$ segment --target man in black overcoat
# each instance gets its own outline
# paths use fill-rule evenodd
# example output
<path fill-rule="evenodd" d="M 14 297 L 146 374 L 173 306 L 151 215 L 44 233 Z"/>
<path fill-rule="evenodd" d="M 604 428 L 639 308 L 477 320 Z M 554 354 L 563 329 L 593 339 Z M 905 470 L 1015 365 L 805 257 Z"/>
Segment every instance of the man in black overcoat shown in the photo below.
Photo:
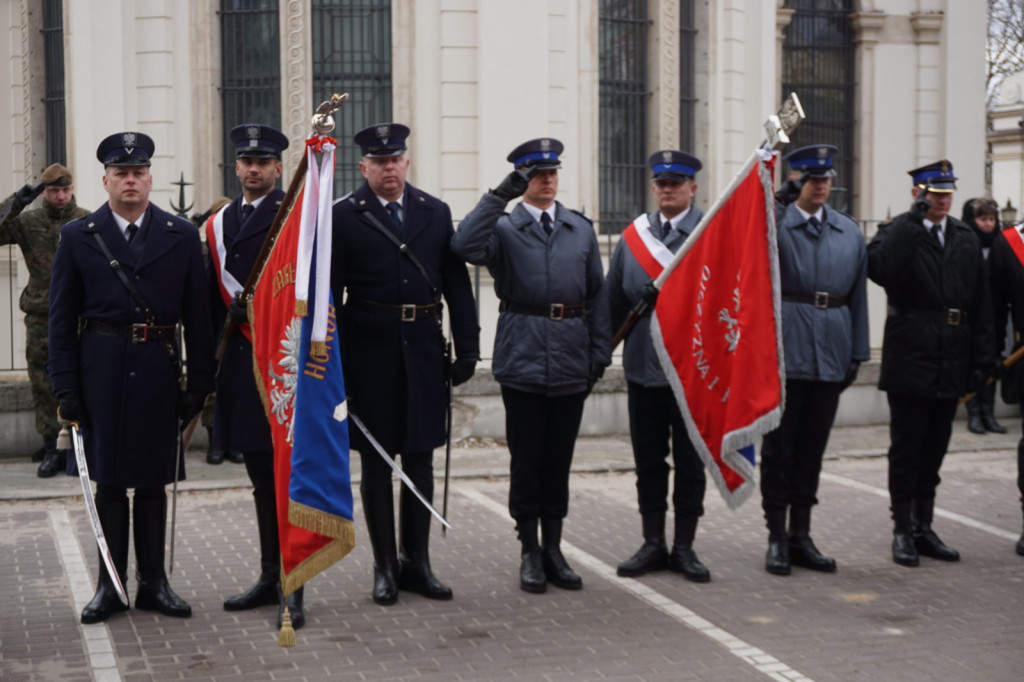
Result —
<path fill-rule="evenodd" d="M 81 424 L 90 476 L 96 484 L 95 503 L 114 565 L 124 583 L 127 578 L 129 511 L 127 488 L 134 488 L 132 511 L 138 587 L 134 607 L 177 617 L 190 617 L 192 608 L 170 588 L 164 568 L 167 505 L 165 485 L 185 476 L 176 470 L 179 429 L 201 410 L 205 397 L 213 388 L 214 365 L 207 282 L 198 232 L 195 226 L 148 203 L 153 181 L 149 171 L 154 142 L 144 133 L 126 132 L 109 136 L 100 143 L 96 155 L 104 167 L 103 185 L 110 199 L 94 213 L 63 226 L 51 277 L 49 331 L 50 353 L 48 367 L 62 418 Z M 128 607 L 121 603 L 101 561 L 97 593 L 81 614 L 82 623 L 99 622 Z M 179 385 L 180 352 L 174 332 L 182 322 L 188 361 L 186 390 Z M 111 260 L 120 265 L 128 284 L 113 270 Z"/>
<path fill-rule="evenodd" d="M 350 407 L 389 455 L 400 455 L 404 471 L 428 500 L 433 498 L 433 450 L 445 442 L 448 377 L 454 386 L 471 378 L 479 355 L 479 328 L 467 266 L 448 249 L 453 230 L 449 205 L 405 182 L 410 162 L 406 154 L 407 126 L 383 122 L 360 131 L 353 138 L 364 156 L 359 166 L 366 181 L 358 190 L 336 202 L 333 214 L 332 288 L 335 302 L 346 301 L 340 312 L 345 383 Z M 429 563 L 428 542 L 431 514 L 403 485 L 400 497 L 401 557 L 396 546 L 391 470 L 358 429 L 350 431 L 352 448 L 360 452 L 362 467 L 361 496 L 374 557 L 373 601 L 386 605 L 396 602 L 399 589 L 414 591 L 434 599 L 450 599 L 453 591 L 435 577 Z M 457 360 L 447 361 L 442 326 L 442 296 L 445 301 Z"/>
<path fill-rule="evenodd" d="M 989 287 L 981 245 L 969 226 L 949 214 L 956 180 L 950 161 L 942 160 L 910 171 L 914 184 L 912 209 L 882 226 L 868 246 L 868 277 L 885 288 L 888 300 L 879 388 L 887 392 L 890 414 L 889 486 L 894 524 L 893 561 L 904 566 L 918 566 L 920 555 L 947 561 L 959 561 L 959 553 L 943 543 L 931 528 L 939 471 L 947 448 L 959 397 L 982 387 L 995 360 Z"/>

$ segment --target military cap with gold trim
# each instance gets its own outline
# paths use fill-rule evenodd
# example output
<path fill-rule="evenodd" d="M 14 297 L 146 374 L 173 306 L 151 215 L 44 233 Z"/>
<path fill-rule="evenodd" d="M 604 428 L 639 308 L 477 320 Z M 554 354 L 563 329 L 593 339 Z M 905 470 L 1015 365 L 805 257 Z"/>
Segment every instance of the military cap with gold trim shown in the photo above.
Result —
<path fill-rule="evenodd" d="M 944 159 L 909 171 L 907 173 L 911 175 L 915 186 L 928 192 L 945 193 L 955 192 L 956 187 L 955 183 L 957 179 L 954 174 L 952 165 L 950 161 Z"/>

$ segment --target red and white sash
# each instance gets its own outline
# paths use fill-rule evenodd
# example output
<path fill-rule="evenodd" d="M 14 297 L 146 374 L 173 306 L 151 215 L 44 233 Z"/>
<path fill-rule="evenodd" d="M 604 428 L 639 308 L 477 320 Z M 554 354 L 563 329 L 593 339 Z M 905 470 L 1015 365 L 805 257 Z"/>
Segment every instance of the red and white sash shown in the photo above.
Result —
<path fill-rule="evenodd" d="M 228 204 L 208 219 L 205 227 L 208 246 L 213 266 L 217 279 L 219 292 L 226 308 L 229 306 L 233 298 L 242 292 L 243 286 L 224 266 L 226 258 L 226 248 L 223 237 L 223 222 L 225 211 L 232 204 Z M 250 323 L 244 323 L 238 326 L 245 337 L 252 342 Z"/>
<path fill-rule="evenodd" d="M 1020 226 L 1014 226 L 1005 229 L 1001 232 L 1022 265 L 1024 265 L 1024 239 L 1019 230 Z"/>
<path fill-rule="evenodd" d="M 631 223 L 622 233 L 622 237 L 631 253 L 651 279 L 657 278 L 672 259 L 674 255 L 670 249 L 654 235 L 651 230 L 647 214 L 642 214 Z"/>

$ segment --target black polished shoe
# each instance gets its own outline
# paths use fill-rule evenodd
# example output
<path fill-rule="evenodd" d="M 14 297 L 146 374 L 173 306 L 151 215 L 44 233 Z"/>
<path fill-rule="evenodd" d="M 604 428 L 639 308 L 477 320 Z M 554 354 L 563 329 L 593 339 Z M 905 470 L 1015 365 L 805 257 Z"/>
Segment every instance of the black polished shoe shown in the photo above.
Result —
<path fill-rule="evenodd" d="M 139 588 L 136 596 L 135 605 L 137 610 L 155 611 L 167 616 L 181 618 L 191 617 L 192 611 L 190 606 L 172 590 L 167 579 L 165 577 L 149 582 L 139 579 Z"/>
<path fill-rule="evenodd" d="M 244 464 L 245 459 L 243 453 L 238 451 L 228 451 L 226 454 L 227 459 L 231 462 L 237 464 Z"/>
<path fill-rule="evenodd" d="M 915 547 L 914 539 L 910 533 L 897 531 L 893 533 L 892 553 L 893 561 L 900 565 L 912 567 L 919 565 L 919 557 L 918 552 Z"/>
<path fill-rule="evenodd" d="M 243 593 L 230 598 L 224 601 L 223 608 L 227 611 L 237 611 L 248 610 L 260 607 L 273 605 L 279 603 L 278 593 L 279 587 L 277 573 L 270 574 L 262 573 L 255 584 Z"/>
<path fill-rule="evenodd" d="M 997 422 L 993 413 L 988 410 L 984 410 L 982 413 L 982 421 L 986 430 L 990 432 L 1001 434 L 1006 434 L 1009 430 L 1005 427 Z"/>
<path fill-rule="evenodd" d="M 960 560 L 960 556 L 958 551 L 944 544 L 934 531 L 929 527 L 919 527 L 913 531 L 913 541 L 918 554 L 939 560 L 951 562 L 955 562 Z"/>
<path fill-rule="evenodd" d="M 305 624 L 305 620 L 303 600 L 304 587 L 301 587 L 286 598 L 278 590 L 278 598 L 279 610 L 277 620 L 277 627 L 279 631 L 283 624 L 283 619 L 285 606 L 287 606 L 291 625 L 294 630 L 301 629 Z"/>
<path fill-rule="evenodd" d="M 453 598 L 452 589 L 438 580 L 433 573 L 428 561 L 422 559 L 402 560 L 400 565 L 399 589 L 418 593 L 430 599 L 441 600 L 449 600 Z"/>
<path fill-rule="evenodd" d="M 49 478 L 55 476 L 58 471 L 64 470 L 66 465 L 65 456 L 65 451 L 52 450 L 47 452 L 37 470 L 37 476 L 41 478 Z"/>
<path fill-rule="evenodd" d="M 84 608 L 79 621 L 83 624 L 91 624 L 105 621 L 114 614 L 127 611 L 129 607 L 121 601 L 117 594 L 116 589 L 106 575 L 105 569 L 101 568 L 103 574 L 99 581 L 95 595 L 92 599 Z"/>
<path fill-rule="evenodd" d="M 1017 541 L 1015 549 L 1017 554 L 1024 556 L 1024 535 L 1023 533 L 1018 541 Z"/>
<path fill-rule="evenodd" d="M 776 575 L 789 575 L 791 572 L 791 563 L 788 551 L 788 542 L 782 541 L 773 541 L 770 538 L 766 555 L 765 568 L 767 572 Z"/>
<path fill-rule="evenodd" d="M 663 539 L 661 542 L 646 541 L 642 547 L 628 560 L 618 565 L 616 574 L 622 577 L 636 577 L 651 572 L 669 569 L 669 554 Z"/>
<path fill-rule="evenodd" d="M 563 589 L 572 590 L 580 590 L 583 586 L 582 578 L 573 571 L 558 548 L 544 547 L 542 551 L 542 561 L 544 573 L 547 581 Z"/>
<path fill-rule="evenodd" d="M 520 570 L 520 586 L 523 591 L 537 594 L 546 592 L 546 579 L 540 548 L 536 547 L 526 551 L 522 555 L 522 560 Z"/>
<path fill-rule="evenodd" d="M 834 572 L 838 569 L 833 558 L 822 555 L 813 542 L 809 535 L 790 535 L 788 543 L 788 551 L 791 564 L 812 570 L 823 572 Z"/>
<path fill-rule="evenodd" d="M 711 580 L 710 572 L 700 561 L 692 547 L 677 545 L 673 547 L 669 560 L 670 568 L 674 571 L 680 573 L 688 580 L 701 583 L 708 582 Z"/>
<path fill-rule="evenodd" d="M 968 421 L 968 429 L 971 433 L 980 434 L 986 434 L 986 429 L 981 416 L 980 412 L 973 412 L 969 414 Z"/>
<path fill-rule="evenodd" d="M 207 453 L 206 460 L 207 464 L 216 465 L 222 464 L 224 460 L 225 454 L 223 450 L 218 450 L 212 449 Z"/>
<path fill-rule="evenodd" d="M 389 571 L 382 571 L 375 564 L 374 569 L 374 582 L 372 592 L 372 598 L 374 602 L 380 605 L 391 605 L 397 602 L 398 596 L 398 588 L 396 579 L 393 573 Z"/>

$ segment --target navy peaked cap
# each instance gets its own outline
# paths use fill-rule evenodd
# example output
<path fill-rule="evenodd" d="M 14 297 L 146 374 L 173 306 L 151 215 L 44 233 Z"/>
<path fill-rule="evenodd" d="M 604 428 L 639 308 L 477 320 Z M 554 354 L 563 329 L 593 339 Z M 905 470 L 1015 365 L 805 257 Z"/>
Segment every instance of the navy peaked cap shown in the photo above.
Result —
<path fill-rule="evenodd" d="M 783 157 L 788 163 L 791 170 L 802 171 L 810 176 L 825 177 L 835 177 L 836 173 L 833 167 L 833 157 L 838 151 L 837 147 L 830 145 L 809 145 L 795 150 Z"/>
<path fill-rule="evenodd" d="M 519 145 L 508 155 L 507 160 L 517 168 L 524 166 L 541 170 L 554 169 L 559 169 L 561 165 L 559 157 L 564 148 L 563 143 L 555 138 L 539 138 L 530 140 Z"/>
<path fill-rule="evenodd" d="M 912 176 L 914 185 L 927 191 L 942 193 L 950 193 L 956 190 L 955 182 L 957 179 L 954 174 L 952 164 L 947 160 L 943 159 L 912 170 L 907 172 Z"/>
<path fill-rule="evenodd" d="M 694 179 L 696 172 L 702 169 L 702 163 L 696 156 L 677 150 L 660 150 L 650 156 L 648 162 L 655 180 L 662 179 Z"/>
<path fill-rule="evenodd" d="M 402 155 L 407 150 L 406 140 L 410 133 L 409 127 L 398 123 L 379 123 L 360 130 L 353 137 L 353 141 L 360 146 L 363 155 L 371 157 L 386 157 Z"/>
<path fill-rule="evenodd" d="M 110 135 L 102 140 L 97 149 L 97 158 L 105 166 L 150 166 L 152 156 L 155 150 L 155 144 L 149 136 L 140 132 L 121 132 Z"/>
<path fill-rule="evenodd" d="M 280 131 L 270 126 L 252 123 L 247 123 L 236 126 L 230 131 L 229 136 L 236 149 L 236 158 L 252 157 L 257 158 L 273 158 L 280 159 L 283 150 L 289 146 L 289 142 L 286 136 Z"/>

